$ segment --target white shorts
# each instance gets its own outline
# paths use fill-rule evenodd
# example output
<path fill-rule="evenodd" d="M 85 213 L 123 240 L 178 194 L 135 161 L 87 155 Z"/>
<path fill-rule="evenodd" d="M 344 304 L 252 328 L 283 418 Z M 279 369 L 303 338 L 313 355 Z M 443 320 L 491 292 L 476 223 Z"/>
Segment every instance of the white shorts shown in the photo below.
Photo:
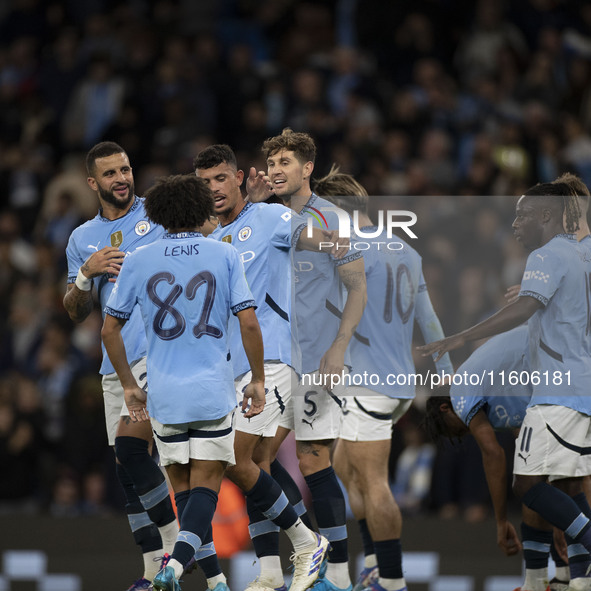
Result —
<path fill-rule="evenodd" d="M 400 399 L 392 398 L 363 387 L 349 387 L 343 400 L 341 428 L 339 438 L 351 441 L 373 441 L 390 440 L 392 436 L 392 427 L 409 409 L 413 401 L 412 399 Z"/>
<path fill-rule="evenodd" d="M 312 374 L 305 374 L 301 377 L 304 384 L 301 383 L 292 395 L 291 402 L 288 406 L 280 421 L 280 426 L 294 430 L 296 441 L 307 441 L 330 440 L 336 439 L 339 435 L 341 416 L 341 399 L 345 392 L 344 386 L 339 385 L 330 393 L 318 386 L 310 385 L 318 380 L 319 374 L 317 370 Z M 312 376 L 309 382 L 305 375 Z"/>
<path fill-rule="evenodd" d="M 116 372 L 102 376 L 102 383 L 105 412 L 105 419 L 109 445 L 114 446 L 116 434 L 121 416 L 129 416 L 129 412 L 126 406 L 124 398 L 124 392 Z M 130 365 L 132 373 L 141 388 L 146 390 L 147 386 L 147 379 L 146 358 L 144 357 L 134 362 Z"/>
<path fill-rule="evenodd" d="M 179 424 L 161 424 L 156 419 L 150 418 L 162 466 L 173 464 L 187 464 L 190 459 L 202 460 L 223 461 L 234 466 L 234 446 L 233 411 L 220 419 Z"/>
<path fill-rule="evenodd" d="M 516 443 L 514 462 L 514 475 L 542 475 L 549 476 L 551 480 L 572 477 L 581 477 L 591 474 L 591 456 L 580 453 L 591 447 L 591 422 L 590 417 L 567 407 L 552 405 L 537 405 L 528 408 Z"/>
<path fill-rule="evenodd" d="M 292 388 L 298 384 L 297 373 L 289 366 L 282 363 L 264 363 L 266 397 L 265 408 L 261 413 L 251 418 L 245 418 L 240 408 L 243 398 L 243 391 L 250 381 L 252 372 L 247 373 L 235 382 L 238 403 L 239 407 L 235 416 L 235 430 L 265 437 L 274 437 L 280 422 L 281 418 L 289 404 L 291 397 Z"/>

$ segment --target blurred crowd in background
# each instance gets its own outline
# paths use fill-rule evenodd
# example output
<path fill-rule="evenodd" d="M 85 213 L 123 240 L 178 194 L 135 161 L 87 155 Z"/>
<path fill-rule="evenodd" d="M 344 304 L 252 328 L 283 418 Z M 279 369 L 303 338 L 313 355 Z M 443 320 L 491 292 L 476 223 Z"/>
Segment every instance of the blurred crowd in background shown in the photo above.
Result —
<path fill-rule="evenodd" d="M 371 194 L 371 210 L 402 208 L 417 212 L 417 240 L 431 297 L 447 335 L 473 324 L 504 304 L 503 291 L 520 280 L 526 254 L 511 236 L 515 197 L 536 182 L 551 181 L 567 169 L 591 183 L 591 4 L 583 0 L 416 0 L 408 3 L 379 0 L 128 0 L 14 0 L 0 2 L 0 472 L 0 510 L 49 511 L 56 515 L 100 514 L 120 510 L 124 506 L 113 475 L 113 456 L 106 442 L 99 368 L 101 315 L 98 307 L 84 324 L 73 326 L 61 304 L 66 285 L 65 245 L 72 229 L 97 213 L 97 199 L 86 183 L 85 152 L 101 139 L 119 142 L 129 154 L 139 196 L 161 175 L 191 172 L 193 156 L 210 143 L 227 143 L 236 149 L 240 167 L 265 168 L 260 152 L 261 141 L 288 126 L 312 134 L 319 148 L 314 177 L 324 176 L 333 162 L 358 179 Z M 480 520 L 489 512 L 486 486 L 474 443 L 435 449 L 420 430 L 421 408 L 418 403 L 394 431 L 391 467 L 393 487 L 405 513 L 437 510 L 443 516 Z M 457 367 L 470 352 L 466 349 L 451 357 Z M 416 357 L 418 371 L 427 371 L 428 360 Z"/>

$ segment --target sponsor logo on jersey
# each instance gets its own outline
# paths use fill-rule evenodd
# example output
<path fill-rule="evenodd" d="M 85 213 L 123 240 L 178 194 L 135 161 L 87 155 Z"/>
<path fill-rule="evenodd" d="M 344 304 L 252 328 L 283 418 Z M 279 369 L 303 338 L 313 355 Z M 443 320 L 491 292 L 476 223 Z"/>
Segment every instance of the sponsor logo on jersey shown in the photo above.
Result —
<path fill-rule="evenodd" d="M 550 276 L 549 273 L 544 273 L 541 271 L 535 270 L 537 271 L 526 271 L 523 276 L 523 280 L 527 280 L 532 279 L 543 281 L 544 283 L 548 283 L 548 280 Z"/>
<path fill-rule="evenodd" d="M 138 222 L 135 226 L 135 232 L 137 235 L 142 236 L 148 233 L 150 229 L 150 224 L 147 220 L 143 220 Z"/>
<path fill-rule="evenodd" d="M 221 239 L 222 241 L 230 244 L 232 243 L 232 235 L 230 234 L 225 236 Z"/>
<path fill-rule="evenodd" d="M 123 236 L 122 231 L 117 231 L 110 235 L 111 246 L 115 247 L 119 247 L 122 244 L 123 240 Z"/>
<path fill-rule="evenodd" d="M 250 237 L 252 233 L 252 229 L 248 226 L 246 226 L 239 231 L 238 235 L 238 239 L 243 242 L 244 241 L 245 241 Z"/>

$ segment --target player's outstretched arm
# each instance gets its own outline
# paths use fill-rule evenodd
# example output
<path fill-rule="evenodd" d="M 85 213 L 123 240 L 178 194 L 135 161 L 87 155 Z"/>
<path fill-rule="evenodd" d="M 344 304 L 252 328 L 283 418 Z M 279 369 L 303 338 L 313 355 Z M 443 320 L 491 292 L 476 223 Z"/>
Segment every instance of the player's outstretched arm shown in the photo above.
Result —
<path fill-rule="evenodd" d="M 116 247 L 106 247 L 91 255 L 80 268 L 75 283 L 68 285 L 66 293 L 64 297 L 63 304 L 71 319 L 75 322 L 81 322 L 85 320 L 93 309 L 92 292 L 92 278 L 108 273 L 117 276 L 121 268 L 125 254 Z M 114 277 L 111 281 L 115 281 Z"/>
<path fill-rule="evenodd" d="M 435 361 L 439 360 L 445 353 L 461 347 L 467 342 L 489 337 L 512 329 L 526 322 L 543 304 L 533 297 L 527 296 L 520 296 L 517 301 L 506 306 L 482 322 L 464 331 L 446 338 L 417 348 L 425 356 L 437 354 Z"/>
<path fill-rule="evenodd" d="M 121 334 L 121 330 L 127 320 L 114 317 L 108 314 L 106 314 L 101 334 L 107 353 L 117 373 L 124 391 L 126 405 L 130 413 L 130 418 L 132 422 L 142 422 L 149 419 L 146 407 L 146 394 L 138 385 L 133 375 L 129 366 L 123 341 Z"/>
<path fill-rule="evenodd" d="M 255 312 L 254 308 L 247 308 L 237 313 L 237 317 L 239 321 L 243 346 L 249 362 L 252 374 L 251 382 L 245 388 L 242 406 L 242 410 L 245 410 L 250 398 L 250 409 L 246 412 L 244 416 L 249 418 L 258 414 L 263 410 L 265 404 L 264 373 L 264 349 L 261 331 Z"/>
<path fill-rule="evenodd" d="M 480 410 L 473 418 L 470 423 L 469 428 L 480 448 L 482 455 L 484 468 L 494 510 L 497 529 L 497 544 L 508 557 L 517 554 L 521 548 L 521 544 L 515 528 L 507 519 L 507 485 L 505 452 L 498 442 L 494 431 L 484 411 Z"/>
<path fill-rule="evenodd" d="M 338 332 L 331 346 L 321 359 L 319 367 L 319 372 L 324 375 L 333 374 L 341 375 L 344 367 L 344 356 L 349 343 L 362 317 L 367 300 L 367 291 L 364 260 L 360 258 L 338 266 L 339 276 L 347 291 L 347 300 L 342 315 Z"/>
<path fill-rule="evenodd" d="M 255 167 L 251 167 L 246 180 L 246 201 L 259 202 L 266 201 L 274 192 L 272 184 L 269 178 L 264 171 L 256 171 Z"/>

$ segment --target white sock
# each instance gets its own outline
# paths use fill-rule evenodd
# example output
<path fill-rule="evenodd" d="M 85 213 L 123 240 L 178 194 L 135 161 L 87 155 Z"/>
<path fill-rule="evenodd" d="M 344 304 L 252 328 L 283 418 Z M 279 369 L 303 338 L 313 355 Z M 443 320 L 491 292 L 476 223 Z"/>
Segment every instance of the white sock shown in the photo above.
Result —
<path fill-rule="evenodd" d="M 568 566 L 563 566 L 561 567 L 556 567 L 555 576 L 558 580 L 562 581 L 567 582 L 570 580 L 570 571 Z"/>
<path fill-rule="evenodd" d="M 377 566 L 377 558 L 376 554 L 369 554 L 371 555 L 366 555 L 364 558 L 364 567 L 367 568 L 372 568 L 376 566 Z"/>
<path fill-rule="evenodd" d="M 325 578 L 335 585 L 337 587 L 341 589 L 346 589 L 351 583 L 348 566 L 348 562 L 336 563 L 328 562 Z"/>
<path fill-rule="evenodd" d="M 155 576 L 159 571 L 161 567 L 161 560 L 163 555 L 163 551 L 161 548 L 160 550 L 152 551 L 143 554 L 144 568 L 144 576 L 147 580 L 152 581 Z"/>
<path fill-rule="evenodd" d="M 180 579 L 184 571 L 184 567 L 183 566 L 178 560 L 171 558 L 167 566 L 169 566 L 173 568 L 175 574 L 176 580 Z"/>
<path fill-rule="evenodd" d="M 176 519 L 166 525 L 161 527 L 159 525 L 158 529 L 162 539 L 163 549 L 165 553 L 172 554 L 174 546 L 176 542 L 179 531 L 179 526 Z"/>
<path fill-rule="evenodd" d="M 317 543 L 316 537 L 314 533 L 304 525 L 300 518 L 298 518 L 294 525 L 287 529 L 285 531 L 293 545 L 294 551 L 299 551 Z"/>
<path fill-rule="evenodd" d="M 266 556 L 259 558 L 260 566 L 260 579 L 268 586 L 274 588 L 278 588 L 284 585 L 284 579 L 280 556 Z"/>
<path fill-rule="evenodd" d="M 209 589 L 213 590 L 218 583 L 226 583 L 227 581 L 225 576 L 222 572 L 214 577 L 207 579 L 207 584 Z"/>
<path fill-rule="evenodd" d="M 546 591 L 548 584 L 548 567 L 537 569 L 526 569 L 525 574 L 525 580 L 522 586 L 522 591 Z"/>
<path fill-rule="evenodd" d="M 398 591 L 406 588 L 406 583 L 404 578 L 394 579 L 385 578 L 379 577 L 378 584 L 382 587 L 390 591 Z"/>

